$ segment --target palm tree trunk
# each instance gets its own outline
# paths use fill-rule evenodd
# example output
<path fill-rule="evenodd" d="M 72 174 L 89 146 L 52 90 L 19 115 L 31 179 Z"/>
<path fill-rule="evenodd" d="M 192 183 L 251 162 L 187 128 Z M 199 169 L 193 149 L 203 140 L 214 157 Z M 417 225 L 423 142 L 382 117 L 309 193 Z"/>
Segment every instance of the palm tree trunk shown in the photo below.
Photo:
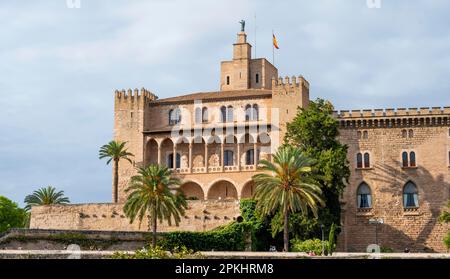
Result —
<path fill-rule="evenodd" d="M 118 180 L 119 176 L 118 172 L 119 166 L 119 160 L 114 160 L 114 190 L 113 188 L 114 196 L 114 201 L 112 202 L 117 203 L 118 201 Z"/>
<path fill-rule="evenodd" d="M 286 252 L 290 251 L 289 250 L 289 225 L 288 221 L 289 213 L 287 209 L 286 209 L 284 213 L 284 230 L 283 234 L 284 242 L 284 247 L 283 251 Z"/>
<path fill-rule="evenodd" d="M 153 209 L 152 216 L 152 247 L 155 248 L 156 248 L 156 243 L 157 225 L 156 207 L 156 204 Z"/>

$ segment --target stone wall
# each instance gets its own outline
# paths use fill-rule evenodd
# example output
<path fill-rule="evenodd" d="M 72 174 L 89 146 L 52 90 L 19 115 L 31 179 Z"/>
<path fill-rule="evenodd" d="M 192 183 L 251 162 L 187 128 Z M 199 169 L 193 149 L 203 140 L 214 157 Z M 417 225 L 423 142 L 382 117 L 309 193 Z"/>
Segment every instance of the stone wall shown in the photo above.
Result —
<path fill-rule="evenodd" d="M 79 230 L 126 231 L 149 231 L 148 220 L 144 220 L 140 226 L 138 220 L 131 224 L 123 212 L 123 204 L 79 204 L 75 205 L 33 206 L 31 213 L 30 229 L 37 229 Z M 240 215 L 239 203 L 235 201 L 189 201 L 185 216 L 182 219 L 178 227 L 173 224 L 170 227 L 166 222 L 158 223 L 158 231 L 162 232 L 183 230 L 188 231 L 201 231 L 210 230 L 233 221 Z"/>
<path fill-rule="evenodd" d="M 437 219 L 441 211 L 446 208 L 450 187 L 450 170 L 448 158 L 450 149 L 449 125 L 443 121 L 439 126 L 437 120 L 435 125 L 420 125 L 421 121 L 408 121 L 404 127 L 404 121 L 400 119 L 394 127 L 363 127 L 341 127 L 340 133 L 342 142 L 348 145 L 348 158 L 352 173 L 349 184 L 346 188 L 343 198 L 343 209 L 342 216 L 343 230 L 339 237 L 339 247 L 341 251 L 357 252 L 365 251 L 368 245 L 377 243 L 383 247 L 390 247 L 397 251 L 402 251 L 406 248 L 416 252 L 432 251 L 447 252 L 443 239 L 450 227 L 448 224 L 440 224 Z M 417 186 L 419 208 L 403 208 L 403 188 L 409 180 Z M 357 208 L 357 188 L 363 181 L 371 188 L 372 202 L 372 208 L 366 209 Z M 414 151 L 416 155 L 416 167 L 403 167 L 401 154 L 405 151 Z M 356 153 L 370 153 L 370 168 L 357 168 L 356 161 Z M 369 219 L 383 219 L 383 224 L 369 224 Z M 374 120 L 369 117 L 356 120 L 362 125 L 369 119 Z"/>

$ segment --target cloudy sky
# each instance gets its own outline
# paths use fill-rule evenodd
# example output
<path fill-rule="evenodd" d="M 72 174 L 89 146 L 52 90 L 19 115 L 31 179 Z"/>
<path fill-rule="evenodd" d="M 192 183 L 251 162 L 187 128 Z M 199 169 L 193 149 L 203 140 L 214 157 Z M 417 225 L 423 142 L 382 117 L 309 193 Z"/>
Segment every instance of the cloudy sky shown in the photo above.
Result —
<path fill-rule="evenodd" d="M 23 205 L 24 196 L 41 186 L 52 185 L 65 191 L 73 202 L 109 202 L 111 198 L 111 168 L 98 159 L 98 148 L 112 138 L 113 114 L 113 93 L 114 89 L 146 87 L 161 98 L 201 91 L 213 91 L 219 88 L 219 61 L 230 59 L 240 20 L 245 18 L 249 43 L 255 44 L 255 13 L 256 17 L 256 56 L 272 59 L 271 32 L 275 30 L 280 48 L 276 53 L 276 64 L 282 76 L 303 75 L 311 82 L 311 98 L 321 97 L 331 100 L 338 109 L 444 106 L 450 106 L 450 2 L 445 0 L 392 1 L 382 0 L 380 8 L 369 8 L 366 0 L 262 1 L 169 1 L 81 0 L 81 8 L 69 8 L 66 0 L 28 1 L 8 1 L 0 0 L 0 193 Z"/>

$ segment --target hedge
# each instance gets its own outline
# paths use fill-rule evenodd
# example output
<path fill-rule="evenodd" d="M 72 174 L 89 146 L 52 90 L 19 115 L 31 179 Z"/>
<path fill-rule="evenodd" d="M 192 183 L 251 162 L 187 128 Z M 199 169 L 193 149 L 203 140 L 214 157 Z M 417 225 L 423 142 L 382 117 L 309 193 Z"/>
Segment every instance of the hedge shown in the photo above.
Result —
<path fill-rule="evenodd" d="M 247 240 L 250 236 L 251 228 L 251 224 L 248 222 L 242 222 L 240 223 L 234 222 L 226 226 L 212 231 L 196 232 L 183 231 L 164 233 L 161 239 L 158 240 L 158 244 L 165 249 L 172 250 L 182 246 L 195 251 L 242 251 L 246 249 Z"/>

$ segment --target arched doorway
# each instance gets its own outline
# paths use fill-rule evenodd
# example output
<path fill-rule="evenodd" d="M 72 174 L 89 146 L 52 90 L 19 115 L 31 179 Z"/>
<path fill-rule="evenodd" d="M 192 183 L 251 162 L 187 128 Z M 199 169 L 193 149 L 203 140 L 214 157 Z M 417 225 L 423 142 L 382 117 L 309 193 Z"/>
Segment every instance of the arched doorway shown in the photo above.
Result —
<path fill-rule="evenodd" d="M 202 187 L 198 184 L 194 182 L 186 182 L 180 186 L 181 191 L 185 194 L 187 200 L 203 200 L 204 198 L 204 193 Z"/>
<path fill-rule="evenodd" d="M 146 147 L 145 158 L 146 165 L 155 164 L 159 163 L 158 162 L 158 144 L 155 139 L 150 139 L 147 143 Z"/>
<path fill-rule="evenodd" d="M 163 164 L 167 166 L 169 168 L 173 168 L 173 143 L 171 139 L 169 138 L 167 138 L 163 140 L 161 144 L 161 164 Z"/>
<path fill-rule="evenodd" d="M 254 197 L 256 187 L 253 181 L 249 181 L 243 186 L 241 194 L 241 198 L 253 198 L 253 195 Z"/>
<path fill-rule="evenodd" d="M 236 188 L 231 182 L 225 180 L 221 180 L 216 182 L 212 185 L 208 191 L 208 199 L 221 200 L 233 200 L 238 199 L 238 194 Z"/>

